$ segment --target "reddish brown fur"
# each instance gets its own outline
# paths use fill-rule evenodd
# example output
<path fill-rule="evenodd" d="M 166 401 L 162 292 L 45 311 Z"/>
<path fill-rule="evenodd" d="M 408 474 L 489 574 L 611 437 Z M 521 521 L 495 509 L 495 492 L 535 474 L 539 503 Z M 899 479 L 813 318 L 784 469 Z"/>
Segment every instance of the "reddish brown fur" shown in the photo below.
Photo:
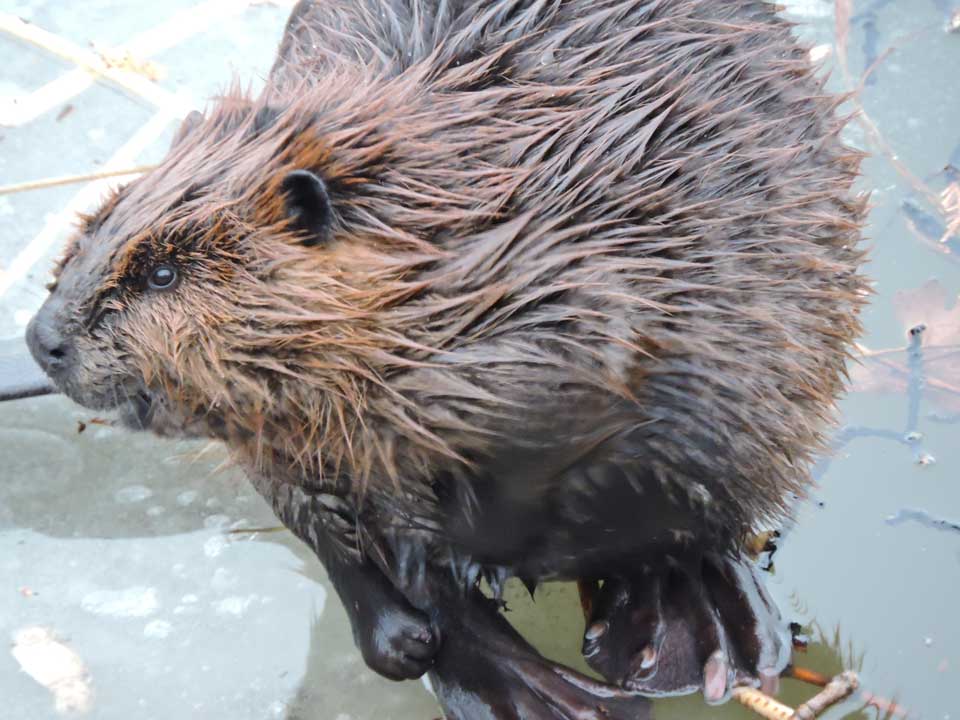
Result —
<path fill-rule="evenodd" d="M 91 220 L 66 262 L 100 278 L 75 306 L 110 311 L 78 341 L 91 384 L 147 389 L 161 406 L 154 423 L 225 437 L 241 457 L 271 471 L 313 480 L 338 468 L 362 484 L 428 494 L 437 469 L 484 459 L 531 430 L 551 428 L 560 449 L 572 442 L 559 413 L 591 407 L 594 419 L 626 399 L 631 410 L 609 421 L 644 429 L 643 453 L 659 480 L 683 496 L 708 499 L 723 522 L 747 524 L 782 513 L 790 493 L 802 494 L 839 392 L 866 289 L 857 242 L 865 203 L 849 194 L 860 157 L 839 142 L 838 100 L 825 94 L 786 24 L 759 1 L 499 0 L 459 15 L 470 3 L 331 1 L 300 9 L 311 18 L 293 29 L 264 93 L 255 100 L 235 90 L 217 102 L 156 170 L 128 185 Z M 320 248 L 301 245 L 286 219 L 279 184 L 289 170 L 317 171 L 330 187 L 335 215 L 333 240 Z M 144 293 L 143 274 L 165 257 L 182 266 L 182 282 L 172 294 Z"/>

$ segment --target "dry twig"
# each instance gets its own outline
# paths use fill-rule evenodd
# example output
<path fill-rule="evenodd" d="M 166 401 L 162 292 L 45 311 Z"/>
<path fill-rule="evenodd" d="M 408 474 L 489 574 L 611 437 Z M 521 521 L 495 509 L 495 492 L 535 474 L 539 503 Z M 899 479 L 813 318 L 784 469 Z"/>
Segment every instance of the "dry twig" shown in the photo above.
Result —
<path fill-rule="evenodd" d="M 736 687 L 731 695 L 735 700 L 767 720 L 814 720 L 830 707 L 850 696 L 860 686 L 856 673 L 848 670 L 829 680 L 819 673 L 799 668 L 792 668 L 788 675 L 823 688 L 818 694 L 794 710 L 757 689 L 746 687 Z"/>
<path fill-rule="evenodd" d="M 0 195 L 9 194 L 70 184 L 76 184 L 100 179 L 130 175 L 138 175 L 153 169 L 156 165 L 145 165 L 131 168 L 112 170 L 106 170 L 94 173 L 72 175 L 55 177 L 39 180 L 0 186 Z"/>
<path fill-rule="evenodd" d="M 809 669 L 795 666 L 791 666 L 786 672 L 786 676 L 803 682 L 823 688 L 827 686 L 832 678 L 816 671 Z"/>
<path fill-rule="evenodd" d="M 767 720 L 792 720 L 794 713 L 792 709 L 757 689 L 742 686 L 733 689 L 732 697 L 746 707 Z"/>
<path fill-rule="evenodd" d="M 813 720 L 828 708 L 850 696 L 859 686 L 859 680 L 855 672 L 845 671 L 831 680 L 817 695 L 801 705 L 794 712 L 793 717 L 797 720 Z"/>
<path fill-rule="evenodd" d="M 120 67 L 113 67 L 98 54 L 80 47 L 67 40 L 24 21 L 15 15 L 0 12 L 0 30 L 58 56 L 78 66 L 96 77 L 103 78 L 157 107 L 167 107 L 184 105 L 180 98 L 165 90 L 142 75 Z M 181 116 L 185 116 L 190 107 L 176 108 Z"/>
<path fill-rule="evenodd" d="M 852 14 L 852 0 L 836 0 L 835 12 L 837 59 L 846 86 L 852 89 L 849 94 L 849 99 L 856 111 L 854 117 L 867 133 L 877 150 L 891 165 L 898 174 L 906 180 L 915 191 L 936 207 L 940 207 L 939 196 L 921 179 L 915 175 L 899 160 L 898 156 L 867 112 L 861 99 L 866 80 L 882 62 L 897 50 L 896 46 L 889 47 L 880 54 L 858 81 L 854 82 L 848 61 L 847 50 Z"/>

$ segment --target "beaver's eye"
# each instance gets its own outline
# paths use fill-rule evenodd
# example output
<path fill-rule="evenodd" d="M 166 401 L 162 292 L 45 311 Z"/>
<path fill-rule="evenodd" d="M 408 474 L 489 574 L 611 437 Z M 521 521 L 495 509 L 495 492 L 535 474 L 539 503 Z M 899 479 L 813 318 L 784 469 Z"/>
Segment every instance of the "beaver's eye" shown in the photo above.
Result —
<path fill-rule="evenodd" d="M 151 289 L 156 290 L 167 290 L 172 288 L 176 283 L 178 277 L 175 268 L 169 265 L 162 264 L 154 268 L 148 278 L 148 284 Z"/>

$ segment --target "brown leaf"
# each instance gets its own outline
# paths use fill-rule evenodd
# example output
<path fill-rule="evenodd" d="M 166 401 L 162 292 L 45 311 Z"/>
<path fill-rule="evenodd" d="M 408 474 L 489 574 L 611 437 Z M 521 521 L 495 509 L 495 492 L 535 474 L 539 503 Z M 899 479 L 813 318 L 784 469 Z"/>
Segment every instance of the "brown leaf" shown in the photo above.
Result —
<path fill-rule="evenodd" d="M 899 291 L 894 297 L 895 311 L 907 334 L 910 329 L 919 325 L 926 326 L 922 338 L 922 363 L 924 378 L 923 390 L 925 399 L 950 412 L 960 412 L 960 306 L 956 295 L 949 293 L 938 280 L 930 280 L 918 289 Z M 910 381 L 907 347 L 873 351 L 864 351 L 859 362 L 850 368 L 853 391 L 906 394 Z"/>
<path fill-rule="evenodd" d="M 960 306 L 957 295 L 951 293 L 936 279 L 931 279 L 918 289 L 898 291 L 894 297 L 895 313 L 906 331 L 919 324 L 926 325 L 923 341 L 924 347 L 930 347 L 960 344 Z"/>

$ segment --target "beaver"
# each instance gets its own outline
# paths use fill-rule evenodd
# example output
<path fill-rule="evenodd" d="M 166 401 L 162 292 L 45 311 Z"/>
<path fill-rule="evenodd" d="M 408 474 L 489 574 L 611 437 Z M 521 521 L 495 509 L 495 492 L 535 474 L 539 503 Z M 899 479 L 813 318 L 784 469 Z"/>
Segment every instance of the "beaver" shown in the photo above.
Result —
<path fill-rule="evenodd" d="M 115 409 L 127 425 L 161 434 L 223 440 L 283 522 L 319 555 L 350 616 L 356 642 L 369 666 L 391 679 L 429 675 L 448 718 L 646 718 L 645 696 L 701 691 L 708 702 L 722 702 L 736 684 L 769 685 L 789 659 L 782 621 L 745 549 L 745 538 L 760 526 L 783 519 L 810 483 L 809 467 L 833 415 L 867 289 L 859 240 L 867 200 L 851 190 L 862 157 L 839 139 L 845 121 L 775 6 L 759 0 L 303 0 L 294 8 L 265 89 L 255 96 L 234 88 L 185 120 L 162 164 L 117 191 L 84 220 L 56 268 L 48 298 L 28 327 L 28 347 L 58 389 L 89 409 Z M 580 581 L 589 615 L 582 651 L 604 683 L 545 661 L 496 612 L 504 581 L 512 576 L 533 585 L 554 578 Z"/>

